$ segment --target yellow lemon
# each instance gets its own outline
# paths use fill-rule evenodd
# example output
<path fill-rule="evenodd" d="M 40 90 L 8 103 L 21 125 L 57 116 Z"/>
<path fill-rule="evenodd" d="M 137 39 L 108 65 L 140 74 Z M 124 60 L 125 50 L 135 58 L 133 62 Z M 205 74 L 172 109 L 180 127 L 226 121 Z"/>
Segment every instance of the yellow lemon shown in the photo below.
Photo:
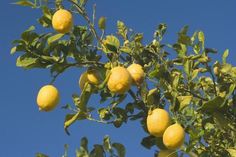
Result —
<path fill-rule="evenodd" d="M 126 68 L 120 66 L 113 68 L 111 71 L 111 73 L 108 80 L 108 87 L 110 91 L 114 93 L 123 94 L 129 90 L 132 82 L 132 78 L 131 78 L 130 74 Z"/>
<path fill-rule="evenodd" d="M 147 118 L 147 128 L 150 134 L 156 137 L 161 137 L 165 131 L 166 129 L 170 124 L 170 119 L 169 115 L 167 111 L 163 109 L 158 108 L 156 109 L 152 110 L 154 111 L 149 111 Z"/>
<path fill-rule="evenodd" d="M 101 82 L 101 76 L 100 72 L 99 72 L 96 70 L 88 70 L 87 72 L 87 76 L 89 83 L 96 85 L 100 84 Z"/>
<path fill-rule="evenodd" d="M 163 142 L 165 146 L 169 149 L 177 149 L 181 147 L 184 141 L 185 136 L 185 132 L 181 125 L 176 123 L 177 124 L 174 124 L 168 127 L 165 131 L 163 135 Z"/>
<path fill-rule="evenodd" d="M 52 25 L 53 27 L 57 32 L 65 34 L 66 33 L 70 32 L 71 29 L 73 24 L 73 19 L 72 14 L 68 11 L 64 9 L 59 9 L 61 10 L 56 11 L 53 16 L 52 19 Z"/>
<path fill-rule="evenodd" d="M 81 90 L 83 89 L 86 82 L 87 82 L 94 85 L 98 85 L 101 81 L 101 75 L 98 71 L 94 70 L 90 70 L 86 72 L 85 72 L 82 74 L 81 75 L 79 81 L 79 85 Z"/>
<path fill-rule="evenodd" d="M 84 87 L 86 82 L 88 82 L 87 73 L 88 72 L 85 72 L 81 74 L 79 81 L 79 86 L 82 91 Z"/>
<path fill-rule="evenodd" d="M 170 150 L 166 149 L 168 150 L 160 150 L 157 156 L 158 157 L 178 157 L 177 152 L 176 154 L 175 150 Z"/>
<path fill-rule="evenodd" d="M 46 111 L 50 111 L 54 109 L 57 105 L 59 102 L 60 97 L 57 88 L 52 85 L 46 85 L 42 87 L 39 91 L 37 97 L 37 103 L 38 105 L 40 110 Z"/>
<path fill-rule="evenodd" d="M 138 85 L 142 84 L 142 83 L 144 79 L 144 74 L 143 67 L 141 65 L 137 64 L 131 64 L 127 69 L 129 72 L 132 78 L 134 84 Z"/>

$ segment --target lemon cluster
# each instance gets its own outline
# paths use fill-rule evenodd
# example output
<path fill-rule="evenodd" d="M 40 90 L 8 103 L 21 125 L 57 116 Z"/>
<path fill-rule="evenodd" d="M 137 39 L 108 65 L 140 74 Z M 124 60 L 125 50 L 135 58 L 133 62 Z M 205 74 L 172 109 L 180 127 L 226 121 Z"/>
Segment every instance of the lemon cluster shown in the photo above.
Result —
<path fill-rule="evenodd" d="M 123 94 L 129 90 L 132 84 L 133 85 L 137 85 L 137 86 L 141 85 L 144 79 L 144 72 L 142 66 L 138 64 L 132 64 L 127 68 L 119 66 L 112 69 L 111 72 L 109 79 L 107 84 L 110 91 L 114 93 Z"/>
<path fill-rule="evenodd" d="M 176 156 L 175 150 L 181 147 L 184 141 L 185 136 L 185 132 L 181 125 L 177 123 L 171 125 L 170 117 L 168 112 L 166 110 L 158 108 L 155 109 L 151 111 L 149 111 L 146 122 L 148 131 L 150 134 L 156 137 L 162 137 L 163 141 L 163 143 L 167 149 L 168 150 L 161 150 L 158 155 L 158 157 L 163 157 L 166 155 L 171 154 L 172 157 Z"/>
<path fill-rule="evenodd" d="M 112 68 L 109 74 L 107 82 L 108 89 L 113 93 L 119 94 L 123 94 L 129 90 L 132 84 L 133 85 L 137 85 L 137 86 L 141 85 L 144 79 L 144 72 L 142 66 L 138 64 L 132 64 L 127 68 L 120 66 L 119 66 Z M 102 78 L 100 72 L 96 70 L 89 70 L 80 75 L 79 84 L 81 90 L 83 89 L 86 82 L 87 82 L 94 85 L 99 85 L 102 81 L 101 82 Z"/>

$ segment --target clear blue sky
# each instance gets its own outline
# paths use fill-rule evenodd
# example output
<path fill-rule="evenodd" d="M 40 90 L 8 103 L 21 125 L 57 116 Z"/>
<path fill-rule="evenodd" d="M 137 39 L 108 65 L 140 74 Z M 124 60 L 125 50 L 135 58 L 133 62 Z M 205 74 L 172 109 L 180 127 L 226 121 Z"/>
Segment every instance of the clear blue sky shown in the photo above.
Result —
<path fill-rule="evenodd" d="M 14 1 L 2 0 L 0 2 L 0 93 L 0 152 L 2 157 L 33 157 L 35 153 L 39 151 L 54 157 L 60 157 L 63 152 L 63 144 L 70 144 L 70 155 L 74 156 L 75 148 L 79 147 L 80 137 L 87 136 L 92 144 L 101 142 L 104 135 L 109 134 L 113 141 L 124 143 L 127 149 L 127 157 L 137 156 L 135 157 L 153 156 L 154 150 L 148 151 L 140 145 L 141 138 L 146 136 L 139 123 L 131 122 L 116 130 L 113 126 L 97 124 L 93 122 L 83 121 L 77 123 L 70 128 L 71 136 L 67 136 L 63 129 L 63 123 L 66 112 L 58 107 L 55 111 L 48 113 L 39 112 L 35 102 L 36 96 L 40 87 L 50 81 L 49 71 L 45 70 L 34 70 L 26 71 L 15 66 L 16 57 L 9 54 L 11 46 L 11 41 L 19 37 L 20 33 L 33 24 L 37 24 L 36 20 L 40 15 L 39 10 L 34 10 L 9 4 Z M 176 1 L 172 0 L 150 0 L 146 1 L 142 0 L 121 0 L 117 1 L 99 0 L 91 0 L 91 3 L 97 3 L 97 16 L 102 15 L 108 17 L 108 27 L 110 33 L 115 33 L 116 20 L 122 20 L 130 27 L 137 31 L 145 34 L 144 38 L 145 42 L 150 41 L 154 30 L 159 23 L 167 23 L 169 27 L 165 41 L 173 42 L 178 38 L 176 34 L 182 26 L 189 25 L 191 30 L 204 30 L 206 38 L 206 46 L 219 49 L 218 59 L 225 48 L 229 48 L 230 52 L 229 62 L 233 63 L 236 58 L 236 15 L 236 0 L 199 0 L 197 1 L 183 0 Z M 68 103 L 72 103 L 71 94 L 80 91 L 77 82 L 81 71 L 75 69 L 71 69 L 57 79 L 55 84 L 61 92 L 61 102 L 59 106 Z M 99 105 L 97 100 L 93 100 L 90 104 Z M 43 31 L 41 27 L 37 26 L 40 31 Z M 80 22 L 76 20 L 76 25 Z"/>

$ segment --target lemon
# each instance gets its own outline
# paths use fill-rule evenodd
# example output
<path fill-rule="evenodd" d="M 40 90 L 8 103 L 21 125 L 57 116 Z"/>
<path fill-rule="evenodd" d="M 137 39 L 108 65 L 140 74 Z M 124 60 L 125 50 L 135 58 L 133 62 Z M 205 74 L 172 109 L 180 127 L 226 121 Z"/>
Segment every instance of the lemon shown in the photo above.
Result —
<path fill-rule="evenodd" d="M 79 86 L 82 91 L 84 87 L 86 82 L 88 82 L 87 73 L 88 72 L 85 72 L 81 74 L 79 81 Z"/>
<path fill-rule="evenodd" d="M 68 11 L 64 9 L 59 9 L 61 10 L 56 11 L 53 16 L 52 19 L 52 25 L 53 27 L 57 32 L 65 34 L 66 33 L 70 32 L 70 31 L 72 28 L 73 23 L 73 19 L 72 14 Z"/>
<path fill-rule="evenodd" d="M 59 102 L 60 97 L 57 88 L 52 85 L 46 85 L 42 87 L 39 91 L 37 97 L 37 103 L 38 105 L 40 110 L 45 111 L 50 111 L 54 109 L 57 105 Z"/>
<path fill-rule="evenodd" d="M 101 76 L 100 72 L 99 72 L 96 70 L 88 70 L 87 72 L 87 76 L 89 83 L 96 85 L 100 84 L 101 82 Z"/>
<path fill-rule="evenodd" d="M 143 67 L 141 65 L 137 64 L 131 64 L 127 69 L 129 72 L 132 78 L 133 82 L 133 84 L 139 85 L 142 84 L 142 83 L 144 79 L 144 74 Z"/>
<path fill-rule="evenodd" d="M 86 82 L 91 83 L 89 84 L 97 85 L 101 83 L 101 74 L 96 70 L 90 70 L 88 71 L 87 71 L 82 74 L 81 75 L 79 81 L 79 85 L 81 90 L 83 89 Z"/>
<path fill-rule="evenodd" d="M 160 150 L 157 157 L 178 157 L 176 152 L 174 151 L 176 150 L 170 150 L 166 149 L 168 150 Z"/>
<path fill-rule="evenodd" d="M 174 124 L 168 127 L 165 131 L 163 135 L 163 142 L 165 146 L 169 149 L 177 149 L 181 147 L 184 141 L 185 136 L 185 132 L 181 125 L 176 123 L 177 124 Z"/>
<path fill-rule="evenodd" d="M 161 137 L 165 131 L 166 129 L 170 124 L 170 118 L 168 112 L 166 110 L 158 108 L 155 109 L 151 111 L 149 111 L 147 118 L 147 128 L 150 134 L 156 137 Z"/>
<path fill-rule="evenodd" d="M 108 87 L 110 91 L 114 93 L 123 94 L 129 90 L 132 82 L 132 78 L 131 78 L 130 74 L 126 68 L 120 66 L 113 68 L 111 71 L 111 73 L 108 80 Z"/>

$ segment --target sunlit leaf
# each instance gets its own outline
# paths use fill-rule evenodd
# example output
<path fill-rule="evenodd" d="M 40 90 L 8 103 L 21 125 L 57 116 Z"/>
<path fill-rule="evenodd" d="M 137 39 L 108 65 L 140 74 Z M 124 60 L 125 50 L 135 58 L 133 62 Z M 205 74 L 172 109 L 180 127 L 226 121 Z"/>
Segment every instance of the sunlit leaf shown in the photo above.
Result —
<path fill-rule="evenodd" d="M 203 32 L 201 31 L 199 31 L 198 34 L 198 38 L 201 43 L 202 47 L 203 50 L 205 46 L 205 37 Z"/>
<path fill-rule="evenodd" d="M 231 148 L 227 149 L 227 150 L 230 154 L 231 157 L 236 157 L 236 148 Z"/>
<path fill-rule="evenodd" d="M 47 41 L 49 45 L 54 42 L 58 40 L 64 36 L 64 34 L 59 33 L 53 36 L 49 37 Z"/>
<path fill-rule="evenodd" d="M 36 4 L 35 4 L 30 1 L 26 0 L 23 0 L 13 3 L 14 4 L 22 6 L 26 6 L 34 8 L 36 7 Z"/>
<path fill-rule="evenodd" d="M 108 53 L 117 52 L 117 51 L 120 46 L 120 42 L 118 38 L 112 35 L 108 35 L 104 41 L 103 39 L 103 45 L 104 43 L 103 47 L 103 51 L 106 53 Z"/>
<path fill-rule="evenodd" d="M 106 135 L 103 140 L 103 146 L 105 150 L 106 151 L 111 152 L 112 150 L 111 142 L 109 137 L 110 136 Z"/>
<path fill-rule="evenodd" d="M 227 49 L 226 49 L 223 54 L 222 57 L 222 63 L 225 64 L 226 62 L 226 60 L 229 54 L 229 50 Z"/>
<path fill-rule="evenodd" d="M 189 105 L 192 99 L 192 96 L 178 96 L 177 99 L 179 101 L 180 105 L 180 110 L 184 108 L 185 106 Z"/>
<path fill-rule="evenodd" d="M 50 157 L 46 155 L 41 153 L 38 153 L 34 156 L 37 157 Z"/>

